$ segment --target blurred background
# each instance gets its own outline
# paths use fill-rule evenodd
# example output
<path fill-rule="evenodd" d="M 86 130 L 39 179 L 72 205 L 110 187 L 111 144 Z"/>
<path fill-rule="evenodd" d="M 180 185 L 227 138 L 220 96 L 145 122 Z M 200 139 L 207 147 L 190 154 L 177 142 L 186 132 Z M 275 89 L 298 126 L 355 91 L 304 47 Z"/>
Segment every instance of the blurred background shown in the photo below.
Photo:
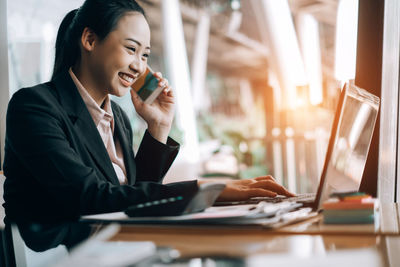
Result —
<path fill-rule="evenodd" d="M 166 182 L 199 178 L 222 177 L 241 179 L 270 174 L 292 191 L 299 193 L 315 192 L 322 169 L 332 121 L 341 87 L 345 81 L 354 79 L 355 73 L 358 7 L 359 0 L 139 0 L 146 13 L 152 33 L 150 64 L 155 71 L 160 71 L 167 77 L 175 92 L 177 105 L 172 137 L 181 143 L 182 147 L 177 159 L 166 177 Z M 7 2 L 10 89 L 12 93 L 20 88 L 47 81 L 51 78 L 54 57 L 54 45 L 59 24 L 67 12 L 82 5 L 82 0 L 15 0 Z M 136 114 L 128 96 L 114 99 L 124 108 L 130 118 L 134 132 L 134 150 L 138 147 L 146 126 Z"/>

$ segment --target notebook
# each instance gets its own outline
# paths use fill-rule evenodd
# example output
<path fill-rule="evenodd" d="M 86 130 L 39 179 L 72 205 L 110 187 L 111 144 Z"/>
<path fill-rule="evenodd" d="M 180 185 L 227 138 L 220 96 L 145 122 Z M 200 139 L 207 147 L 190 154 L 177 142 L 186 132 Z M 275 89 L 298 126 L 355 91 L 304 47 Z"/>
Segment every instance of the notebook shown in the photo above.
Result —
<path fill-rule="evenodd" d="M 218 202 L 214 205 L 231 205 L 256 203 L 262 201 L 272 202 L 291 201 L 301 202 L 306 206 L 312 207 L 314 211 L 320 210 L 323 202 L 328 199 L 330 194 L 335 192 L 358 191 L 360 186 L 365 165 L 377 117 L 380 101 L 378 97 L 357 86 L 352 82 L 345 84 L 340 95 L 332 126 L 323 168 L 320 179 L 317 193 L 301 194 L 295 197 L 290 198 L 279 196 L 275 198 L 267 198 L 259 197 L 253 198 L 247 201 L 223 202 Z"/>

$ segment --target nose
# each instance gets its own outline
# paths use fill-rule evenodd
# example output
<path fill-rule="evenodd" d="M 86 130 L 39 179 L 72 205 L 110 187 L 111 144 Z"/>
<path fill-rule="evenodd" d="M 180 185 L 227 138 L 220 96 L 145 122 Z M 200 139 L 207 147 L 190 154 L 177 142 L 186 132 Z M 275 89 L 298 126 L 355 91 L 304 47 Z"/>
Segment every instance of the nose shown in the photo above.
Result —
<path fill-rule="evenodd" d="M 136 57 L 134 57 L 134 58 L 130 64 L 129 66 L 130 68 L 135 74 L 139 74 L 140 75 L 145 71 L 147 63 L 143 61 Z"/>

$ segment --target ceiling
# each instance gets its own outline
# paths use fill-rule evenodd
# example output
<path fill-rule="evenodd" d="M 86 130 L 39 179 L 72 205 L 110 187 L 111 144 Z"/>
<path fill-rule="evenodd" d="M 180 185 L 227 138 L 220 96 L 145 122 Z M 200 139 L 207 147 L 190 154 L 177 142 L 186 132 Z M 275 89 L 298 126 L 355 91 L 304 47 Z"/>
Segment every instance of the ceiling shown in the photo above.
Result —
<path fill-rule="evenodd" d="M 228 11 L 224 11 L 220 13 L 210 12 L 211 16 L 211 33 L 209 41 L 208 60 L 208 71 L 219 73 L 224 76 L 233 76 L 237 77 L 244 76 L 253 80 L 267 80 L 268 56 L 268 47 L 262 44 L 260 34 L 261 29 L 259 28 L 251 5 L 251 1 L 247 0 L 242 0 L 240 11 L 242 14 L 242 21 L 238 31 L 233 35 L 228 33 L 224 30 L 227 28 L 232 12 Z M 305 13 L 313 15 L 319 23 L 321 54 L 323 68 L 323 72 L 326 77 L 333 77 L 333 71 L 334 39 L 335 31 L 336 15 L 338 0 L 289 0 L 289 4 L 294 18 L 299 14 Z M 190 2 L 197 2 L 190 0 L 181 1 L 181 8 L 184 25 L 186 46 L 189 59 L 190 61 L 192 57 L 193 46 L 196 30 L 196 26 L 200 16 L 200 8 Z M 161 10 L 160 0 L 139 0 L 147 14 L 152 31 L 152 50 L 156 49 L 162 51 L 162 46 L 163 42 L 162 37 L 160 16 Z M 212 0 L 197 1 L 209 4 Z M 222 1 L 216 0 L 217 3 Z"/>
<path fill-rule="evenodd" d="M 208 70 L 226 76 L 245 76 L 254 80 L 267 80 L 266 71 L 268 67 L 268 48 L 260 42 L 260 30 L 254 16 L 250 0 L 241 0 L 242 22 L 238 30 L 234 35 L 225 33 L 232 14 L 232 11 L 211 12 L 211 33 L 209 41 L 208 60 Z M 289 0 L 290 7 L 294 18 L 297 14 L 306 13 L 311 14 L 318 20 L 320 28 L 320 41 L 324 76 L 331 77 L 333 72 L 334 39 L 336 14 L 338 0 Z M 7 0 L 8 10 L 18 10 L 18 17 L 28 20 L 35 17 L 43 21 L 53 21 L 58 25 L 68 10 L 78 7 L 84 1 L 80 0 L 58 1 L 34 0 Z M 195 37 L 197 23 L 200 15 L 200 9 L 189 3 L 196 2 L 210 3 L 227 1 L 223 0 L 181 0 L 181 8 L 184 25 L 186 46 L 189 59 L 191 62 L 193 51 L 193 41 Z M 137 0 L 145 9 L 152 31 L 152 54 L 162 54 L 163 36 L 161 30 L 161 0 Z"/>

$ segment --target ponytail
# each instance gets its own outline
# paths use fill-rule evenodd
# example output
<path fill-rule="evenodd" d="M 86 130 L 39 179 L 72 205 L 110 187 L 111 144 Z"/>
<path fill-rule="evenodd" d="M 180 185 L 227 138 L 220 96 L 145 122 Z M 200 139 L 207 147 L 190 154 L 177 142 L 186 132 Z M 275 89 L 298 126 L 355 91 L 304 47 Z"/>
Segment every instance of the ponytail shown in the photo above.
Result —
<path fill-rule="evenodd" d="M 55 60 L 52 78 L 52 80 L 61 72 L 69 69 L 69 67 L 73 66 L 80 57 L 80 52 L 78 42 L 78 40 L 75 40 L 76 34 L 74 34 L 74 19 L 76 16 L 78 9 L 74 9 L 67 14 L 62 21 L 58 31 L 57 36 L 55 47 Z"/>

